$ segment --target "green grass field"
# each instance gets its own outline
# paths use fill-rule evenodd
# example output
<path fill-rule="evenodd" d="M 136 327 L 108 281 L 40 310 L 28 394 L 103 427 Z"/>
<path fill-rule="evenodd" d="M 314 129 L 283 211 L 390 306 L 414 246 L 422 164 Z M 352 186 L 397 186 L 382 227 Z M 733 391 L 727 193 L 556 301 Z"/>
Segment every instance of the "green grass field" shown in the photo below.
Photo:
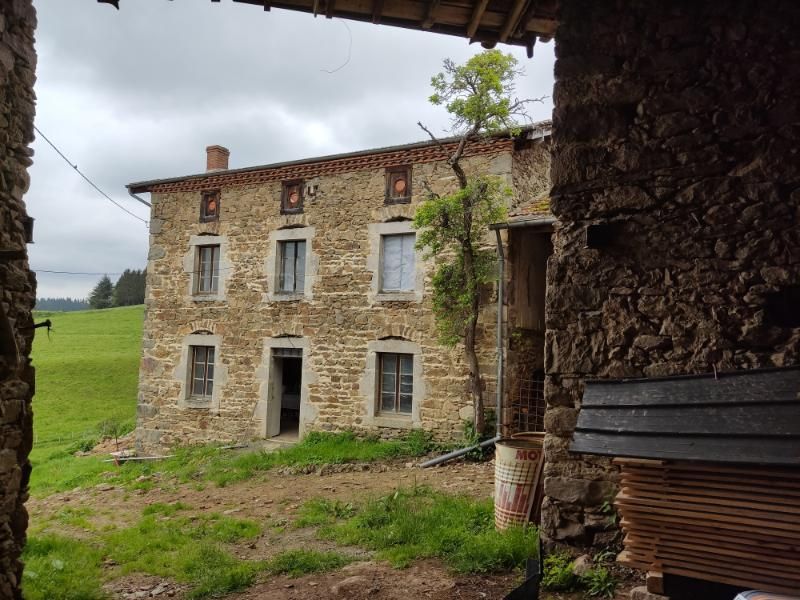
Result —
<path fill-rule="evenodd" d="M 97 439 L 98 426 L 103 420 L 118 420 L 131 429 L 135 422 L 138 370 L 143 318 L 143 306 L 135 306 L 102 310 L 61 313 L 57 312 L 38 312 L 35 317 L 38 322 L 48 317 L 53 323 L 53 330 L 49 337 L 44 329 L 37 330 L 32 356 L 36 372 L 36 393 L 33 401 L 34 419 L 34 446 L 30 457 L 34 466 L 32 484 L 36 487 L 39 476 L 47 473 L 46 463 L 64 458 L 67 453 L 83 440 Z"/>

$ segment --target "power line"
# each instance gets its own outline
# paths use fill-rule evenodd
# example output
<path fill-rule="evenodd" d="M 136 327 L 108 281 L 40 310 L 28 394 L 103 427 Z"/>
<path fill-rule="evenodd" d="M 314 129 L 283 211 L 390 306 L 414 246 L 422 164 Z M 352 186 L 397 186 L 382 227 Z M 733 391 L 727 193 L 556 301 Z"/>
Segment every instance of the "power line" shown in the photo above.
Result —
<path fill-rule="evenodd" d="M 126 213 L 147 225 L 148 221 L 140 217 L 123 206 L 114 200 L 102 190 L 82 172 L 78 168 L 77 164 L 73 164 L 59 149 L 52 141 L 45 136 L 39 128 L 34 125 L 35 130 L 56 152 L 71 167 L 88 183 L 99 193 L 105 198 Z"/>
<path fill-rule="evenodd" d="M 61 271 L 55 270 L 33 269 L 34 272 L 39 273 L 57 274 L 74 275 L 92 276 L 115 275 L 121 275 L 122 272 L 80 272 Z"/>

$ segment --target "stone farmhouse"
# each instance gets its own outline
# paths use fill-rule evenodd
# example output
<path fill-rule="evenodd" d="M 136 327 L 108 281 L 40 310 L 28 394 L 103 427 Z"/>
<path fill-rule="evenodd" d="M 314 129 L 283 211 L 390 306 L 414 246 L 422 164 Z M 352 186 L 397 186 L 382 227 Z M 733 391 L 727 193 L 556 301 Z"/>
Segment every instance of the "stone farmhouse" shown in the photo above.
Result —
<path fill-rule="evenodd" d="M 451 140 L 443 150 L 433 141 L 242 169 L 228 169 L 228 150 L 219 146 L 207 147 L 207 170 L 204 174 L 129 184 L 132 193 L 150 192 L 152 205 L 146 310 L 139 390 L 137 441 L 143 449 L 207 441 L 244 441 L 256 438 L 294 439 L 311 430 L 355 430 L 389 437 L 413 428 L 425 428 L 441 439 L 457 439 L 472 411 L 466 391 L 467 372 L 462 350 L 446 348 L 438 343 L 430 294 L 431 265 L 415 247 L 414 212 L 429 187 L 439 193 L 454 189 L 457 183 L 446 161 Z M 525 213 L 549 188 L 549 122 L 526 128 L 514 138 L 499 136 L 469 143 L 465 165 L 468 172 L 496 174 L 513 189 L 514 210 Z M 480 356 L 487 387 L 494 387 L 496 364 L 496 309 L 490 302 L 480 322 Z M 540 383 L 543 387 L 544 289 L 539 294 Z M 487 406 L 493 406 L 492 390 L 487 390 Z M 538 273 L 543 287 L 544 255 Z M 547 212 L 547 204 L 539 202 L 540 212 Z"/>

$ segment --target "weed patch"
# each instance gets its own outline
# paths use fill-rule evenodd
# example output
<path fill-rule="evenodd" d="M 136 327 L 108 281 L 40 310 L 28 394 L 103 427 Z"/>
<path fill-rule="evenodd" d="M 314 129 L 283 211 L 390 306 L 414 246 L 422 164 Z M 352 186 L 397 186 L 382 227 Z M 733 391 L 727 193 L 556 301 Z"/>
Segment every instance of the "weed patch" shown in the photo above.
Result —
<path fill-rule="evenodd" d="M 353 558 L 334 552 L 323 552 L 304 550 L 290 550 L 281 553 L 272 558 L 267 564 L 266 569 L 270 574 L 276 575 L 283 574 L 293 577 L 297 577 L 307 574 L 336 570 L 352 562 Z"/>
<path fill-rule="evenodd" d="M 276 467 L 372 462 L 395 458 L 420 456 L 435 448 L 427 433 L 417 430 L 402 439 L 386 441 L 370 438 L 358 438 L 351 432 L 337 434 L 312 432 L 299 444 L 280 451 L 230 452 L 211 445 L 178 448 L 173 452 L 174 456 L 163 461 L 128 463 L 118 466 L 103 462 L 99 457 L 73 457 L 62 450 L 56 452 L 37 468 L 40 475 L 32 489 L 38 495 L 70 490 L 76 487 L 87 487 L 101 482 L 133 488 L 148 488 L 154 486 L 149 477 L 171 478 L 182 483 L 200 483 L 209 481 L 221 486 L 255 477 Z"/>
<path fill-rule="evenodd" d="M 477 501 L 466 497 L 443 494 L 424 487 L 415 487 L 369 501 L 357 509 L 353 516 L 337 517 L 318 502 L 306 504 L 300 518 L 323 523 L 318 535 L 343 544 L 356 545 L 377 551 L 379 556 L 399 567 L 406 566 L 414 560 L 422 558 L 439 558 L 457 572 L 476 573 L 509 570 L 516 568 L 537 552 L 537 532 L 533 529 L 512 529 L 498 533 L 494 527 L 492 501 Z"/>
<path fill-rule="evenodd" d="M 102 577 L 101 564 L 103 556 L 102 549 L 90 543 L 54 535 L 41 535 L 28 538 L 23 554 L 25 565 L 22 583 L 24 597 L 28 600 L 100 600 L 105 597 L 101 588 Z"/>

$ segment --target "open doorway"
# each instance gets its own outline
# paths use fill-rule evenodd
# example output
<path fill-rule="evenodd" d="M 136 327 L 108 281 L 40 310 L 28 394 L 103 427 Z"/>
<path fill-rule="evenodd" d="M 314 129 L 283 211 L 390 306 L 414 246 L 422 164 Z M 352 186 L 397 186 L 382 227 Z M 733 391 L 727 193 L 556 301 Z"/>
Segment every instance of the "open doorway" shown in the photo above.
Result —
<path fill-rule="evenodd" d="M 267 433 L 268 437 L 275 437 L 296 440 L 299 434 L 299 422 L 302 382 L 302 349 L 296 348 L 273 348 L 272 353 L 272 363 L 270 371 L 271 382 L 268 414 Z"/>
<path fill-rule="evenodd" d="M 545 310 L 547 261 L 552 252 L 551 232 L 548 226 L 543 228 L 523 227 L 509 230 L 509 271 L 507 371 L 508 381 L 506 404 L 509 410 L 505 422 L 509 424 L 512 433 L 527 431 L 543 432 L 545 407 L 544 388 Z"/>

